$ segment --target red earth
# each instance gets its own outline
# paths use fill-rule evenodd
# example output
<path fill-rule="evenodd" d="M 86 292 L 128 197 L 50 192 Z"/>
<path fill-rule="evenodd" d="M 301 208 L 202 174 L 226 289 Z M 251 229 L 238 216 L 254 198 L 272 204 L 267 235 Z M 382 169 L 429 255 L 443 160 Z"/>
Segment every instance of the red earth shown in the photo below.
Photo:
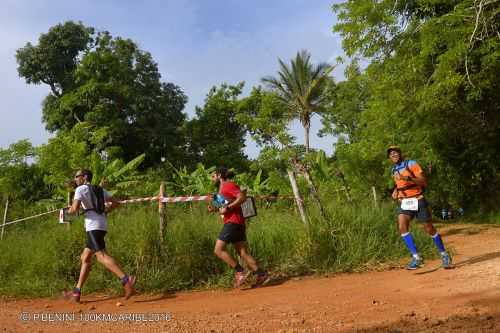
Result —
<path fill-rule="evenodd" d="M 500 226 L 458 224 L 442 226 L 441 231 L 446 244 L 453 249 L 455 268 L 448 270 L 440 269 L 438 260 L 428 261 L 424 267 L 415 271 L 409 271 L 399 268 L 390 268 L 380 271 L 299 278 L 287 280 L 274 279 L 268 286 L 256 289 L 201 291 L 162 295 L 138 295 L 127 301 L 120 297 L 105 295 L 84 295 L 81 304 L 75 304 L 59 299 L 0 299 L 0 333 L 47 332 L 280 332 L 500 332 Z"/>

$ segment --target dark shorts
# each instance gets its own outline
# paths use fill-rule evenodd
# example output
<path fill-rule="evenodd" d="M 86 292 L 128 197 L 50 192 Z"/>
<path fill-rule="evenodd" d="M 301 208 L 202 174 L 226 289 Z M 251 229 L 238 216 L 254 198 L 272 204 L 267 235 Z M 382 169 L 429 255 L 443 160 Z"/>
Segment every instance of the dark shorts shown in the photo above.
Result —
<path fill-rule="evenodd" d="M 104 239 L 107 232 L 108 231 L 100 230 L 94 230 L 86 232 L 87 238 L 86 247 L 90 249 L 94 252 L 100 251 L 105 249 L 106 245 L 105 246 L 105 241 Z"/>
<path fill-rule="evenodd" d="M 401 209 L 401 203 L 399 203 L 398 214 L 403 214 L 411 217 L 412 219 L 415 218 L 420 222 L 427 222 L 431 221 L 432 218 L 428 203 L 426 199 L 424 198 L 418 200 L 418 210 L 416 211 L 405 210 Z"/>
<path fill-rule="evenodd" d="M 226 243 L 237 243 L 242 241 L 246 241 L 246 229 L 245 225 L 232 223 L 228 223 L 223 225 L 223 227 L 218 237 L 218 239 L 225 242 Z"/>

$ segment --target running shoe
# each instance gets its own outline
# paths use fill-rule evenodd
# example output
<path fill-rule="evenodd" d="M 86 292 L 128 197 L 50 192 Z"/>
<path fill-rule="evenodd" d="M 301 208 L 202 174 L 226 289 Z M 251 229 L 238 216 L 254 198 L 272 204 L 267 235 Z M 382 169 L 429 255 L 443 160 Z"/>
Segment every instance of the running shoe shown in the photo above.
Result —
<path fill-rule="evenodd" d="M 244 284 L 248 276 L 248 274 L 243 271 L 239 272 L 235 272 L 234 283 L 234 288 L 237 288 Z"/>
<path fill-rule="evenodd" d="M 446 252 L 444 252 L 441 256 L 442 262 L 442 266 L 444 269 L 448 269 L 452 268 L 452 259 L 450 255 Z"/>
<path fill-rule="evenodd" d="M 123 285 L 125 292 L 125 299 L 127 300 L 136 293 L 135 288 L 134 290 L 134 285 L 136 281 L 136 277 L 134 276 L 129 276 L 128 281 Z"/>
<path fill-rule="evenodd" d="M 80 292 L 76 290 L 70 291 L 64 290 L 63 293 L 63 297 L 67 300 L 77 303 L 80 303 L 80 298 L 81 294 Z"/>
<path fill-rule="evenodd" d="M 408 265 L 407 264 L 406 269 L 411 270 L 415 270 L 419 268 L 423 265 L 423 259 L 419 257 L 418 258 L 412 257 L 412 259 Z"/>
<path fill-rule="evenodd" d="M 256 288 L 261 287 L 268 283 L 270 279 L 270 277 L 267 272 L 266 272 L 262 274 L 258 274 L 256 277 L 256 281 L 254 285 L 251 287 Z"/>

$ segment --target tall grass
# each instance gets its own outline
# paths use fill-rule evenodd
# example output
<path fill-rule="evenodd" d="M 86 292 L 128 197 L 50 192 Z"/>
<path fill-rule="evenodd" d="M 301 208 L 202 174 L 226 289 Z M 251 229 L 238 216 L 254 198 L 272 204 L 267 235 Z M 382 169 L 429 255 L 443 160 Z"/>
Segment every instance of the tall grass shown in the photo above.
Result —
<path fill-rule="evenodd" d="M 326 222 L 320 219 L 311 207 L 310 227 L 305 227 L 292 209 L 281 206 L 260 209 L 258 216 L 247 223 L 247 235 L 252 253 L 263 267 L 274 273 L 286 276 L 324 272 L 345 272 L 369 269 L 383 263 L 393 263 L 408 255 L 396 229 L 394 208 L 390 206 L 375 208 L 369 205 L 344 205 L 332 203 L 328 208 L 330 219 Z M 146 204 L 120 208 L 109 216 L 109 231 L 106 238 L 107 250 L 121 265 L 126 272 L 138 276 L 138 289 L 148 292 L 163 292 L 194 288 L 226 287 L 230 285 L 233 272 L 213 254 L 214 244 L 222 225 L 217 214 L 208 215 L 204 203 L 180 206 L 168 206 L 168 224 L 163 243 L 159 241 L 158 227 L 159 219 L 154 205 Z M 5 239 L 0 242 L 0 295 L 27 296 L 43 296 L 58 295 L 60 290 L 74 286 L 79 274 L 79 255 L 85 244 L 85 234 L 82 220 L 73 223 L 70 229 L 58 224 L 54 217 L 8 228 Z M 83 292 L 118 292 L 121 287 L 117 279 L 94 260 L 93 268 Z M 414 234 L 420 251 L 427 256 L 432 256 L 435 251 L 431 240 L 418 227 Z"/>

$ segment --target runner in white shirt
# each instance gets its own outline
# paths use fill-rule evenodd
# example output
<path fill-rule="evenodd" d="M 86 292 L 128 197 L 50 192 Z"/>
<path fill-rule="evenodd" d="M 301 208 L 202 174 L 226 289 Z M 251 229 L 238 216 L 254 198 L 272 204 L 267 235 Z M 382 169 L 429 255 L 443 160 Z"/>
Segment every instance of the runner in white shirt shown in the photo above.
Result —
<path fill-rule="evenodd" d="M 107 226 L 106 213 L 117 207 L 119 203 L 111 197 L 109 193 L 100 187 L 91 185 L 92 177 L 92 172 L 83 168 L 77 172 L 75 176 L 75 181 L 78 187 L 75 192 L 74 201 L 68 212 L 75 215 L 82 207 L 85 213 L 85 226 L 87 237 L 86 246 L 81 255 L 81 267 L 79 279 L 77 284 L 73 291 L 64 291 L 65 297 L 76 302 L 80 302 L 81 290 L 90 272 L 92 264 L 92 258 L 94 254 L 99 262 L 120 279 L 125 291 L 125 299 L 130 298 L 135 292 L 134 288 L 135 278 L 124 273 L 113 257 L 106 253 L 105 236 L 107 232 Z M 110 203 L 108 207 L 103 206 L 105 202 Z"/>

